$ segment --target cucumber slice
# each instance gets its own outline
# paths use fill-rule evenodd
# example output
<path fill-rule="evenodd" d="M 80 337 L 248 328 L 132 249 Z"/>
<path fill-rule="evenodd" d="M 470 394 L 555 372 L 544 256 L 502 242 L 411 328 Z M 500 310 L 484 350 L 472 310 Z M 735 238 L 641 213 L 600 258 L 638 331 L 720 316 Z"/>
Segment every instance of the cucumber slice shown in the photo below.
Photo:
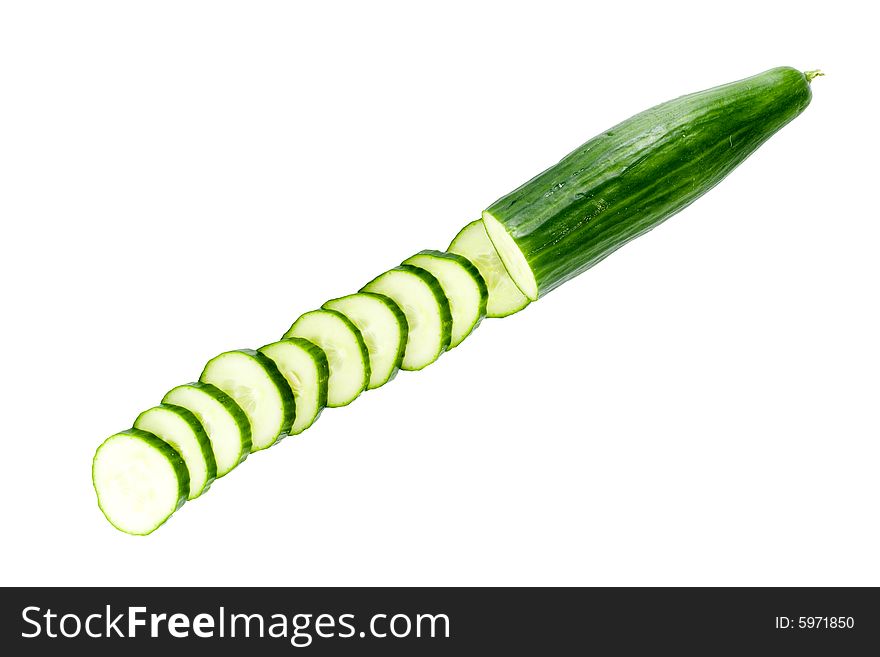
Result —
<path fill-rule="evenodd" d="M 241 407 L 248 419 L 251 427 L 252 452 L 267 448 L 287 435 L 295 418 L 295 402 L 292 391 L 272 360 L 261 353 L 250 349 L 242 349 L 222 353 L 207 363 L 200 377 L 200 382 L 212 384 L 227 394 Z"/>
<path fill-rule="evenodd" d="M 185 408 L 169 404 L 162 404 L 142 412 L 133 423 L 134 428 L 151 433 L 169 444 L 183 459 L 186 464 L 189 476 L 189 490 L 188 499 L 195 499 L 207 490 L 216 477 L 216 463 L 209 439 L 201 424 L 195 416 Z"/>
<path fill-rule="evenodd" d="M 449 303 L 438 280 L 426 270 L 410 265 L 401 265 L 378 276 L 361 290 L 385 295 L 393 300 L 405 314 L 408 327 L 407 345 L 401 367 L 405 370 L 419 370 L 434 362 L 449 346 L 451 339 L 451 327 L 452 321 Z"/>
<path fill-rule="evenodd" d="M 434 275 L 440 283 L 449 302 L 452 319 L 451 341 L 448 349 L 456 347 L 476 328 L 485 316 L 488 299 L 488 289 L 484 280 L 478 269 L 466 258 L 461 255 L 433 250 L 425 250 L 407 259 L 402 263 L 420 267 Z"/>
<path fill-rule="evenodd" d="M 250 422 L 244 412 L 232 398 L 211 383 L 193 382 L 176 387 L 167 393 L 161 402 L 171 404 L 187 409 L 198 419 L 209 438 L 216 462 L 218 478 L 225 475 L 240 463 L 245 460 L 252 447 Z"/>
<path fill-rule="evenodd" d="M 327 404 L 329 371 L 328 361 L 324 351 L 311 342 L 302 338 L 287 338 L 260 348 L 260 351 L 273 361 L 289 385 L 295 398 L 296 416 L 289 433 L 293 435 L 299 434 L 313 424 Z"/>
<path fill-rule="evenodd" d="M 343 314 L 355 324 L 363 338 L 368 350 L 371 374 L 368 389 L 375 389 L 385 384 L 395 376 L 402 363 L 406 345 L 408 328 L 405 315 L 393 300 L 380 294 L 362 292 L 327 301 L 322 308 L 338 311 Z"/>
<path fill-rule="evenodd" d="M 340 407 L 349 404 L 367 388 L 371 375 L 368 351 L 360 331 L 345 315 L 333 310 L 322 309 L 307 312 L 298 318 L 283 337 L 285 338 L 296 337 L 303 338 L 315 344 L 323 350 L 328 360 L 329 371 L 327 407 Z"/>
<path fill-rule="evenodd" d="M 455 237 L 449 246 L 448 251 L 465 257 L 479 270 L 487 286 L 489 295 L 487 307 L 487 316 L 491 318 L 506 317 L 523 309 L 530 303 L 529 299 L 521 292 L 507 272 L 504 265 L 486 231 L 482 219 L 478 219 L 465 226 Z"/>
<path fill-rule="evenodd" d="M 108 437 L 97 449 L 93 460 L 92 476 L 99 507 L 109 522 L 120 531 L 136 535 L 147 535 L 165 522 L 188 498 L 190 481 L 187 467 L 182 457 L 167 443 L 151 433 L 133 428 Z"/>

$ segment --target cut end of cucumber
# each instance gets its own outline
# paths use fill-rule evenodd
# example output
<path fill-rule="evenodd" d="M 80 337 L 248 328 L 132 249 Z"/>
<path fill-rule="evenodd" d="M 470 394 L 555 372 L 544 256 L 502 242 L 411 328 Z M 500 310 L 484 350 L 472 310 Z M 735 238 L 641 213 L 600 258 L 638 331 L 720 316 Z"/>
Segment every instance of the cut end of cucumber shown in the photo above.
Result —
<path fill-rule="evenodd" d="M 525 257 L 503 225 L 488 212 L 484 211 L 482 217 L 487 233 L 512 280 L 524 295 L 531 301 L 537 300 L 538 296 L 537 282 Z"/>
<path fill-rule="evenodd" d="M 189 488 L 189 481 L 186 468 L 180 456 L 168 445 L 150 433 L 132 429 L 110 437 L 98 448 L 93 461 L 93 482 L 100 508 L 109 522 L 120 531 L 135 535 L 148 535 L 162 524 L 185 502 Z"/>

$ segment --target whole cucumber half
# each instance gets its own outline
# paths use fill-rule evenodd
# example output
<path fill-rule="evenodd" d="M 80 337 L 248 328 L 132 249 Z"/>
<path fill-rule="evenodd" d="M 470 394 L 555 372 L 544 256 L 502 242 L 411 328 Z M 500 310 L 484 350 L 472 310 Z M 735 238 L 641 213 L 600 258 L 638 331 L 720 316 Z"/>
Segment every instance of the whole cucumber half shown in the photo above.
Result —
<path fill-rule="evenodd" d="M 530 300 L 534 300 L 593 266 L 629 241 L 649 231 L 706 193 L 775 133 L 802 112 L 811 101 L 810 81 L 821 73 L 781 67 L 735 82 L 663 103 L 634 116 L 583 144 L 555 165 L 492 204 L 482 215 L 486 230 L 513 281 Z"/>

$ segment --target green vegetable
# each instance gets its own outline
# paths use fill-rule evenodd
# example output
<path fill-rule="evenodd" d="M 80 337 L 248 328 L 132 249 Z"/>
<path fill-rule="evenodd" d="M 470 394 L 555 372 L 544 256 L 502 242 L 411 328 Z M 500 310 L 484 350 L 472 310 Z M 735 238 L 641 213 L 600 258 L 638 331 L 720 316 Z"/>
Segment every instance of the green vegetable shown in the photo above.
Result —
<path fill-rule="evenodd" d="M 99 507 L 109 522 L 118 529 L 129 534 L 144 535 L 151 533 L 185 503 L 189 494 L 189 478 L 187 466 L 178 452 L 164 441 L 149 432 L 132 428 L 109 437 L 98 448 L 93 459 L 92 476 Z"/>
<path fill-rule="evenodd" d="M 295 419 L 295 400 L 291 389 L 273 361 L 262 353 L 251 349 L 240 349 L 222 353 L 207 363 L 200 377 L 200 382 L 212 384 L 231 397 L 244 412 L 250 423 L 252 444 L 251 451 L 255 452 L 269 447 L 287 435 Z"/>
<path fill-rule="evenodd" d="M 259 351 L 272 360 L 291 388 L 295 401 L 295 419 L 289 431 L 289 435 L 298 435 L 313 424 L 327 404 L 328 394 L 329 366 L 327 358 L 323 350 L 308 340 L 294 337 L 284 339 L 260 348 Z"/>
<path fill-rule="evenodd" d="M 334 310 L 323 309 L 306 312 L 297 319 L 283 337 L 288 338 L 296 337 L 306 339 L 321 348 L 326 356 L 329 368 L 327 406 L 332 408 L 344 406 L 355 400 L 368 386 L 371 374 L 368 350 L 360 331 L 354 323 L 343 314 Z"/>
<path fill-rule="evenodd" d="M 368 351 L 370 367 L 370 377 L 367 389 L 376 389 L 395 377 L 402 363 L 407 341 L 408 327 L 405 316 L 402 311 L 393 300 L 383 295 L 364 292 L 360 292 L 324 302 L 323 308 L 341 313 L 351 321 L 360 332 Z"/>
<path fill-rule="evenodd" d="M 216 477 L 216 463 L 210 441 L 199 420 L 189 411 L 182 407 L 163 403 L 141 413 L 134 422 L 133 428 L 151 433 L 166 442 L 183 458 L 189 472 L 189 500 L 195 499 L 207 490 Z"/>
<path fill-rule="evenodd" d="M 170 404 L 188 409 L 199 421 L 208 435 L 216 461 L 217 477 L 222 477 L 247 458 L 252 446 L 250 422 L 244 412 L 233 399 L 212 384 L 196 382 L 178 386 L 168 392 L 162 400 L 163 404 Z"/>
<path fill-rule="evenodd" d="M 410 371 L 419 370 L 434 362 L 450 346 L 452 319 L 449 302 L 438 279 L 425 269 L 410 265 L 401 265 L 380 275 L 363 287 L 361 291 L 384 295 L 394 301 L 404 313 L 408 327 L 407 342 L 401 368 Z"/>
<path fill-rule="evenodd" d="M 530 303 L 512 280 L 487 234 L 482 220 L 478 219 L 463 227 L 449 245 L 447 251 L 467 258 L 479 271 L 487 287 L 488 296 L 486 316 L 492 318 L 503 318 L 522 310 Z"/>
<path fill-rule="evenodd" d="M 457 254 L 433 250 L 425 250 L 405 260 L 402 264 L 416 266 L 426 270 L 437 278 L 449 302 L 452 320 L 451 341 L 448 349 L 452 349 L 459 345 L 480 323 L 485 316 L 488 298 L 488 291 L 485 281 L 477 268 L 466 258 Z"/>
<path fill-rule="evenodd" d="M 711 189 L 777 131 L 801 113 L 811 101 L 810 80 L 818 74 L 782 67 L 742 80 L 666 102 L 634 116 L 582 145 L 555 165 L 492 204 L 482 215 L 486 229 L 514 283 L 533 301 L 602 260 L 625 243 L 649 231 Z"/>

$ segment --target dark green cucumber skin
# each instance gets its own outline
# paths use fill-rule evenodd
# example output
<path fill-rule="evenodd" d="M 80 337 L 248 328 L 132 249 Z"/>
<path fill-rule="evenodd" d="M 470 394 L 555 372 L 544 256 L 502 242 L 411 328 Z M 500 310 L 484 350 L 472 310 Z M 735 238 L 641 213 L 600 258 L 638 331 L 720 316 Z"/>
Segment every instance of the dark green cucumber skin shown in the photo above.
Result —
<path fill-rule="evenodd" d="M 190 484 L 188 469 L 182 457 L 173 447 L 150 432 L 134 428 L 130 428 L 107 438 L 98 448 L 93 459 L 93 489 L 94 487 L 94 462 L 97 455 L 104 443 L 118 435 L 129 435 L 142 441 L 162 453 L 171 465 L 175 473 L 178 484 L 178 498 L 174 511 L 179 510 L 186 502 L 189 496 Z M 99 509 L 111 525 L 120 531 L 124 531 L 113 523 L 102 507 L 98 493 L 95 487 Z"/>
<path fill-rule="evenodd" d="M 227 394 L 212 384 L 199 381 L 184 384 L 185 386 L 201 390 L 219 402 L 229 412 L 239 429 L 242 439 L 242 449 L 240 457 L 233 469 L 242 463 L 250 453 L 252 448 L 252 440 L 251 436 L 252 432 L 249 419 L 242 408 Z M 164 397 L 163 403 L 168 404 Z"/>
<path fill-rule="evenodd" d="M 804 72 L 782 66 L 745 79 L 663 103 L 634 116 L 582 145 L 555 165 L 489 206 L 486 212 L 502 223 L 521 251 L 535 276 L 539 297 L 598 263 L 625 243 L 649 231 L 711 189 L 776 132 L 801 113 L 811 102 L 811 88 Z"/>
<path fill-rule="evenodd" d="M 479 289 L 480 299 L 479 317 L 472 330 L 476 329 L 487 314 L 488 294 L 488 287 L 482 275 L 477 267 L 467 258 L 459 254 L 443 251 L 428 249 L 420 251 L 417 255 L 428 255 L 440 258 L 448 259 L 454 261 L 463 267 L 469 273 L 476 283 Z"/>

